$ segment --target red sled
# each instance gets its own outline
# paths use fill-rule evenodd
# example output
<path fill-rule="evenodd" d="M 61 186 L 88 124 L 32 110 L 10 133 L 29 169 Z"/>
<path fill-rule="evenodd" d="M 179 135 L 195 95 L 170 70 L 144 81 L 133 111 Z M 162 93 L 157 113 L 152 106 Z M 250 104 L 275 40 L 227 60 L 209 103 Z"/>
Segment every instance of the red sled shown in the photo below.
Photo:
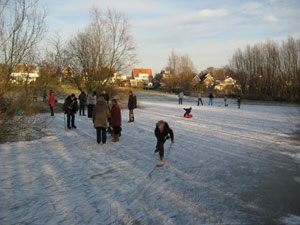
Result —
<path fill-rule="evenodd" d="M 190 115 L 186 115 L 183 117 L 188 118 L 192 118 L 194 116 Z"/>

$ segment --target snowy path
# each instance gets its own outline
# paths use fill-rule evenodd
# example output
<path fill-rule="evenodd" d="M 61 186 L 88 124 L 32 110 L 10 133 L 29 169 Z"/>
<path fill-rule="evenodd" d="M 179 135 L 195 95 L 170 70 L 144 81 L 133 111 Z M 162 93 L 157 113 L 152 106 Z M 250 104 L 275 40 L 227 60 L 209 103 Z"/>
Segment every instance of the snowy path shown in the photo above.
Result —
<path fill-rule="evenodd" d="M 195 103 L 187 102 L 194 108 L 192 112 L 194 119 L 182 119 L 183 111 L 181 106 L 177 106 L 177 97 L 146 94 L 140 94 L 141 106 L 135 113 L 136 123 L 127 125 L 128 110 L 122 110 L 123 122 L 123 131 L 120 143 L 110 143 L 104 147 L 96 144 L 95 131 L 90 120 L 85 117 L 76 116 L 77 130 L 64 131 L 63 114 L 57 114 L 48 129 L 49 136 L 39 140 L 27 142 L 11 143 L 0 145 L 0 224 L 131 224 L 192 224 L 277 224 L 292 221 L 300 225 L 300 147 L 289 145 L 286 139 L 295 125 L 289 123 L 290 113 L 297 111 L 295 107 L 243 105 L 241 110 L 237 110 L 235 105 L 231 105 L 227 108 L 215 106 L 194 107 Z M 167 166 L 154 170 L 151 180 L 148 176 L 157 161 L 153 152 L 155 148 L 154 125 L 160 119 L 166 120 L 175 132 L 175 142 L 169 155 Z M 166 150 L 170 143 L 165 144 Z"/>

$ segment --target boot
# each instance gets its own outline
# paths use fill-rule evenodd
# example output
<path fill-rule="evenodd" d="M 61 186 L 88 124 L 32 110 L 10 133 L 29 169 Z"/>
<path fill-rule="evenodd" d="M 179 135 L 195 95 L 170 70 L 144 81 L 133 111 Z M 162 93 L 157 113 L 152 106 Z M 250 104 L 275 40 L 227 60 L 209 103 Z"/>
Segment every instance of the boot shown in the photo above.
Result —
<path fill-rule="evenodd" d="M 112 142 L 119 142 L 119 139 L 120 135 L 118 133 L 113 140 L 112 138 Z"/>

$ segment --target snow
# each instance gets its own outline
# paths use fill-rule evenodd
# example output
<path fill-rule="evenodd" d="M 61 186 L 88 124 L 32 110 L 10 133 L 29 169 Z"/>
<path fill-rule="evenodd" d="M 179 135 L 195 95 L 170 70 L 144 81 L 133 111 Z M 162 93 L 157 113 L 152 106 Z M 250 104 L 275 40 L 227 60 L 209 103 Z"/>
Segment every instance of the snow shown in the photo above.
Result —
<path fill-rule="evenodd" d="M 223 99 L 216 99 L 213 108 L 206 105 L 197 107 L 193 98 L 185 98 L 182 106 L 177 105 L 177 96 L 154 94 L 138 93 L 140 109 L 135 110 L 135 123 L 128 125 L 128 110 L 122 110 L 123 133 L 118 144 L 110 141 L 107 146 L 97 145 L 92 121 L 85 117 L 76 116 L 76 130 L 64 131 L 64 114 L 56 114 L 47 131 L 48 136 L 41 139 L 27 142 L 8 143 L 0 145 L 0 224 L 173 224 L 276 224 L 287 220 L 287 215 L 293 215 L 293 221 L 300 216 L 299 196 L 300 184 L 296 178 L 300 171 L 299 153 L 300 147 L 289 144 L 288 135 L 296 127 L 291 121 L 291 114 L 298 112 L 295 106 L 271 106 L 243 104 L 239 111 L 233 100 L 229 101 L 229 107 L 223 107 Z M 170 150 L 165 167 L 157 168 L 149 178 L 149 174 L 155 167 L 158 158 L 154 153 L 156 141 L 154 135 L 155 124 L 159 120 L 166 120 L 175 133 L 175 143 Z M 191 120 L 183 118 L 183 107 L 193 107 Z M 166 151 L 170 145 L 169 140 L 165 145 Z"/>

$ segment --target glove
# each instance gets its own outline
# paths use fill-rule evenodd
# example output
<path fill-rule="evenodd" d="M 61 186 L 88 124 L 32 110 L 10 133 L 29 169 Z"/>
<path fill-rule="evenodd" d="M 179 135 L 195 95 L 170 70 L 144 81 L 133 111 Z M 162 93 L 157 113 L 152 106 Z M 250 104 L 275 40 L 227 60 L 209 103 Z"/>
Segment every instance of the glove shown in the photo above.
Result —
<path fill-rule="evenodd" d="M 173 143 L 175 143 L 175 139 L 173 137 L 172 142 Z"/>
<path fill-rule="evenodd" d="M 165 136 L 164 140 L 167 140 L 171 138 L 169 136 Z"/>

